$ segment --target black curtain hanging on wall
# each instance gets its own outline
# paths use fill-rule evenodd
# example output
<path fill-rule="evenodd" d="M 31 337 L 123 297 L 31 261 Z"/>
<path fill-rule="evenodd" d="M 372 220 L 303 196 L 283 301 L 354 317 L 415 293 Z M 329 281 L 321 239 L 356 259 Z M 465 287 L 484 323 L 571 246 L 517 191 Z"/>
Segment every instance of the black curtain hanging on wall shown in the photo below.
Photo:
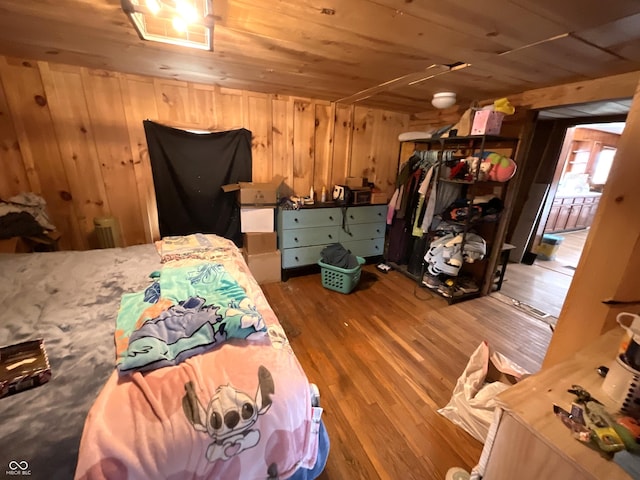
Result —
<path fill-rule="evenodd" d="M 239 209 L 235 193 L 223 193 L 221 185 L 252 180 L 251 132 L 245 129 L 203 134 L 192 133 L 145 120 L 144 127 L 148 146 L 157 203 L 160 233 L 162 237 L 198 233 L 214 233 L 234 241 L 237 245 L 241 244 Z"/>

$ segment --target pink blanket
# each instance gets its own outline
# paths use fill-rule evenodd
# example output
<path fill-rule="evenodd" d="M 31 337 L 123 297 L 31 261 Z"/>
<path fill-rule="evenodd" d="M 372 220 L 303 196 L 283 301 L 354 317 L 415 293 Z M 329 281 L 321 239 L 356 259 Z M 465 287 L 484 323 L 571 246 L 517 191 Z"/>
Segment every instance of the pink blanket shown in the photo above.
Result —
<path fill-rule="evenodd" d="M 237 249 L 231 249 L 222 263 L 246 291 L 265 320 L 267 331 L 247 340 L 230 340 L 214 350 L 190 358 L 176 366 L 161 368 L 145 374 L 137 373 L 123 379 L 114 371 L 90 411 L 84 427 L 75 478 L 80 479 L 242 479 L 289 478 L 299 467 L 311 468 L 316 461 L 318 444 L 317 425 L 313 420 L 308 380 L 289 345 L 283 330 Z"/>

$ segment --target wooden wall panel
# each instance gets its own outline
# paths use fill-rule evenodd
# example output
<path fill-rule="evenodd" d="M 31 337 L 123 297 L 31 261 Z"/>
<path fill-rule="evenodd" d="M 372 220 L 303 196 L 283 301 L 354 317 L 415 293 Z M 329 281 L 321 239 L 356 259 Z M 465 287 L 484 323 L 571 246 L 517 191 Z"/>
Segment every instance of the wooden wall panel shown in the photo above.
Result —
<path fill-rule="evenodd" d="M 114 215 L 119 221 L 125 246 L 159 239 L 155 193 L 145 135 L 142 122 L 147 118 L 177 128 L 217 131 L 246 128 L 252 131 L 253 177 L 255 181 L 269 181 L 275 173 L 286 177 L 282 195 L 307 195 L 312 184 L 318 195 L 325 184 L 329 192 L 335 183 L 343 183 L 354 160 L 359 170 L 374 172 L 383 183 L 396 174 L 399 128 L 408 124 L 408 115 L 334 104 L 321 100 L 264 94 L 205 85 L 41 62 L 0 57 L 0 112 L 8 111 L 8 115 L 0 116 L 0 156 L 5 174 L 0 182 L 0 199 L 26 190 L 40 193 L 47 202 L 52 220 L 63 234 L 62 247 L 69 249 L 94 248 L 92 221 L 96 215 Z M 355 132 L 354 114 L 368 117 L 366 135 Z"/>
<path fill-rule="evenodd" d="M 272 100 L 272 126 L 273 168 L 274 172 L 286 177 L 279 192 L 284 196 L 288 196 L 293 194 L 293 164 L 292 160 L 293 156 L 293 102 L 285 98 L 274 97 Z"/>
<path fill-rule="evenodd" d="M 158 116 L 159 122 L 171 122 L 184 125 L 195 123 L 190 106 L 189 95 L 189 90 L 187 82 L 175 81 L 171 81 L 154 79 L 154 88 L 156 97 Z"/>
<path fill-rule="evenodd" d="M 328 187 L 336 184 L 340 184 L 345 181 L 345 177 L 349 175 L 349 161 L 351 157 L 352 141 L 353 137 L 354 111 L 355 107 L 351 105 L 345 105 L 337 104 L 335 111 L 335 119 L 333 155 L 330 181 Z"/>
<path fill-rule="evenodd" d="M 145 243 L 145 237 L 133 160 L 119 79 L 117 75 L 111 72 L 82 69 L 82 76 L 86 100 L 91 114 L 91 120 L 98 156 L 111 213 L 119 220 L 123 244 L 130 245 Z"/>
<path fill-rule="evenodd" d="M 398 161 L 398 135 L 409 129 L 409 123 L 406 116 L 392 112 L 356 107 L 354 113 L 354 128 L 349 175 L 367 178 L 369 182 L 373 183 L 390 197 L 394 190 Z M 388 147 L 395 144 L 395 149 Z"/>
<path fill-rule="evenodd" d="M 252 180 L 258 182 L 269 182 L 273 176 L 272 150 L 271 149 L 272 138 L 271 121 L 269 99 L 268 95 L 252 94 L 247 96 L 245 103 L 248 111 L 247 116 L 246 128 L 252 132 Z"/>
<path fill-rule="evenodd" d="M 231 130 L 243 128 L 245 124 L 243 100 L 242 91 L 225 89 L 221 89 L 216 90 L 216 101 L 218 118 L 216 124 L 218 130 Z"/>
<path fill-rule="evenodd" d="M 393 112 L 383 111 L 376 111 L 375 121 L 373 126 L 374 134 L 369 152 L 370 160 L 368 167 L 364 167 L 367 174 L 365 176 L 379 188 L 387 194 L 389 200 L 395 188 L 395 182 L 397 174 L 398 148 L 394 151 L 386 146 L 397 144 L 399 134 L 408 130 L 408 122 L 405 116 Z"/>
<path fill-rule="evenodd" d="M 329 189 L 332 165 L 331 162 L 333 142 L 333 129 L 334 123 L 332 119 L 335 107 L 328 104 L 315 104 L 315 157 L 313 179 L 313 184 L 316 194 L 316 198 L 320 201 L 323 186 Z"/>
<path fill-rule="evenodd" d="M 31 190 L 24 163 L 20 149 L 20 145 L 12 122 L 7 101 L 1 81 L 0 82 L 0 168 L 2 172 L 0 176 L 0 191 L 2 198 L 7 199 L 19 193 Z"/>
<path fill-rule="evenodd" d="M 75 212 L 83 237 L 90 247 L 98 248 L 97 239 L 93 236 L 94 229 L 93 218 L 107 214 L 110 210 L 96 148 L 96 144 L 84 95 L 77 95 L 83 88 L 80 68 L 52 66 L 39 61 L 38 66 L 50 109 L 61 158 L 76 208 Z"/>
<path fill-rule="evenodd" d="M 6 59 L 0 59 L 0 71 L 11 116 L 20 146 L 31 191 L 44 197 L 52 221 L 64 235 L 60 242 L 61 249 L 86 249 L 88 244 L 81 231 L 76 214 L 76 207 L 60 155 L 58 143 L 52 122 L 47 99 L 36 62 L 19 59 Z M 5 195 L 0 191 L 0 197 Z"/>
<path fill-rule="evenodd" d="M 160 238 L 156 200 L 149 155 L 143 124 L 144 119 L 156 119 L 158 115 L 153 88 L 153 82 L 145 77 L 121 76 L 120 81 L 123 98 L 127 128 L 129 132 L 129 141 L 132 154 L 135 177 L 138 188 L 138 196 L 140 204 L 146 241 Z M 213 92 L 209 92 L 211 97 Z"/>
<path fill-rule="evenodd" d="M 348 176 L 367 176 L 364 174 L 368 171 L 370 159 L 369 154 L 369 147 L 373 140 L 373 130 L 375 111 L 371 109 L 359 107 L 356 106 L 354 113 L 353 130 L 352 151 L 351 149 L 352 159 L 349 166 Z"/>
<path fill-rule="evenodd" d="M 293 179 L 293 189 L 296 194 L 304 196 L 308 196 L 313 180 L 313 162 L 315 155 L 315 113 L 314 105 L 311 100 L 301 99 L 294 100 L 294 120 Z"/>
<path fill-rule="evenodd" d="M 190 106 L 193 121 L 205 130 L 213 131 L 218 129 L 216 122 L 217 117 L 216 113 L 215 90 L 213 87 L 203 85 L 189 84 L 189 97 L 191 102 Z"/>

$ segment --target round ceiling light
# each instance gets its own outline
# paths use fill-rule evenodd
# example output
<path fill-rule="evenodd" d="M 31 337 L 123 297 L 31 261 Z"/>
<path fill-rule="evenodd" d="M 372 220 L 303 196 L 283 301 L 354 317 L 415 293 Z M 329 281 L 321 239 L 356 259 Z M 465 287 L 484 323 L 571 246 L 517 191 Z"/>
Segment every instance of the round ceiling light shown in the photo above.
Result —
<path fill-rule="evenodd" d="M 447 108 L 453 106 L 456 102 L 456 93 L 452 92 L 441 92 L 439 93 L 435 93 L 431 102 L 433 106 L 439 109 Z"/>

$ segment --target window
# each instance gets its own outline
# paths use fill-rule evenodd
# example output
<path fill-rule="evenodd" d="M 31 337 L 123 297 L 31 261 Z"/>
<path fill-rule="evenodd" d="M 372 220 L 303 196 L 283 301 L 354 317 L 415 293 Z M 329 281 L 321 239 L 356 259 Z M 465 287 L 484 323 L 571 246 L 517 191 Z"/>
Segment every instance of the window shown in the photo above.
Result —
<path fill-rule="evenodd" d="M 571 161 L 570 172 L 575 173 L 582 173 L 586 172 L 587 167 L 591 153 L 590 150 L 581 150 L 574 152 L 575 154 L 573 161 Z"/>
<path fill-rule="evenodd" d="M 602 185 L 606 183 L 615 155 L 617 149 L 610 147 L 604 147 L 599 153 L 596 160 L 596 165 L 591 180 L 591 184 Z"/>

